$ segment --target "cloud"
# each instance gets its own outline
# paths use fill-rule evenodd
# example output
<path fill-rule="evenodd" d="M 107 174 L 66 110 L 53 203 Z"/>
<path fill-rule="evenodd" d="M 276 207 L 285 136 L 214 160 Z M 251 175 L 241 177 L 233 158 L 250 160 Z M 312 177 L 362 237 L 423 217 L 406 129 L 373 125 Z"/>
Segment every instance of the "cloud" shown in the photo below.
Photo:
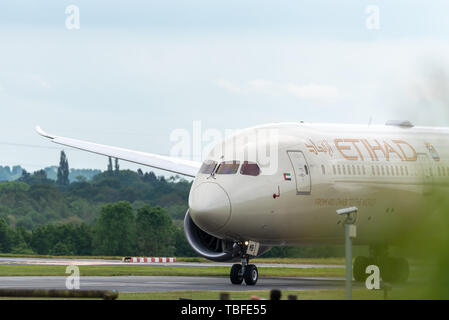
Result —
<path fill-rule="evenodd" d="M 236 85 L 229 81 L 222 79 L 218 79 L 217 81 L 217 85 L 221 88 L 222 88 L 232 93 L 239 93 L 243 91 L 240 87 Z"/>
<path fill-rule="evenodd" d="M 243 85 L 236 84 L 231 81 L 223 79 L 218 79 L 217 84 L 219 87 L 231 93 L 239 93 L 262 94 L 276 96 L 283 96 L 288 95 L 293 96 L 299 99 L 325 101 L 332 101 L 342 97 L 341 93 L 335 86 L 329 85 L 323 85 L 312 83 L 303 85 L 299 85 L 294 83 L 277 83 L 269 80 L 259 79 L 252 80 Z"/>

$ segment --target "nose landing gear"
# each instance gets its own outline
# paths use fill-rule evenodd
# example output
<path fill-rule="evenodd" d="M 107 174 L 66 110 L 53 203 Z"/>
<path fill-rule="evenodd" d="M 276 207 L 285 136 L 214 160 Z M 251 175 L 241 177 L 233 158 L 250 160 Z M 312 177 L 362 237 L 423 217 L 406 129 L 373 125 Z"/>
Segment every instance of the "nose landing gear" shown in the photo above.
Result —
<path fill-rule="evenodd" d="M 259 275 L 257 267 L 253 264 L 249 264 L 249 252 L 253 253 L 256 257 L 258 249 L 258 243 L 255 249 L 253 243 L 249 242 L 243 243 L 234 243 L 234 249 L 237 255 L 241 256 L 241 264 L 235 264 L 231 267 L 230 274 L 230 279 L 232 284 L 242 284 L 243 279 L 247 285 L 254 285 L 257 283 Z"/>
<path fill-rule="evenodd" d="M 231 268 L 230 275 L 230 279 L 232 284 L 242 284 L 243 279 L 247 285 L 255 285 L 258 280 L 258 276 L 259 276 L 257 267 L 253 264 L 249 264 L 249 258 L 242 258 L 242 264 L 234 264 Z"/>

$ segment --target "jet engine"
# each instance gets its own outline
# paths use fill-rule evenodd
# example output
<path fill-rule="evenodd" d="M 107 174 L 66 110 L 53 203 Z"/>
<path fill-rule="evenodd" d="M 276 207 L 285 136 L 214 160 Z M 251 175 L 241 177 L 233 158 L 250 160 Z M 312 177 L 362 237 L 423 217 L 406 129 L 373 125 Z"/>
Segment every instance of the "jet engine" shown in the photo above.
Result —
<path fill-rule="evenodd" d="M 232 251 L 233 242 L 221 239 L 211 235 L 200 229 L 194 222 L 190 216 L 189 211 L 187 211 L 185 216 L 184 223 L 184 229 L 187 240 L 192 248 L 200 255 L 210 260 L 223 262 L 224 261 L 230 261 L 234 260 L 233 256 Z"/>
<path fill-rule="evenodd" d="M 200 255 L 209 260 L 221 262 L 228 262 L 240 260 L 241 253 L 238 246 L 234 243 L 236 241 L 220 239 L 200 229 L 194 222 L 190 216 L 189 212 L 187 210 L 184 221 L 184 231 L 188 242 L 193 249 Z M 262 254 L 270 249 L 270 247 L 262 246 L 261 245 L 258 256 Z"/>

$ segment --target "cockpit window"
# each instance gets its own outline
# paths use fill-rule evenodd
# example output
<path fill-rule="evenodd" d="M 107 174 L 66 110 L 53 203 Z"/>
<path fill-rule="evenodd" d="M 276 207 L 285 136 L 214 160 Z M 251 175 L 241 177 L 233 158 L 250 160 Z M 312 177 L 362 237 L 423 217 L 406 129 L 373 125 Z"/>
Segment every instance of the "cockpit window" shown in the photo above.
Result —
<path fill-rule="evenodd" d="M 240 173 L 240 174 L 244 175 L 257 176 L 260 174 L 260 169 L 257 163 L 250 162 L 246 161 L 244 161 L 241 168 Z"/>
<path fill-rule="evenodd" d="M 240 163 L 241 162 L 235 161 L 227 161 L 220 163 L 220 164 L 216 172 L 216 174 L 233 174 L 237 173 Z"/>
<path fill-rule="evenodd" d="M 203 174 L 212 174 L 216 168 L 217 162 L 211 160 L 207 160 L 205 161 L 204 161 L 201 167 L 199 172 Z"/>

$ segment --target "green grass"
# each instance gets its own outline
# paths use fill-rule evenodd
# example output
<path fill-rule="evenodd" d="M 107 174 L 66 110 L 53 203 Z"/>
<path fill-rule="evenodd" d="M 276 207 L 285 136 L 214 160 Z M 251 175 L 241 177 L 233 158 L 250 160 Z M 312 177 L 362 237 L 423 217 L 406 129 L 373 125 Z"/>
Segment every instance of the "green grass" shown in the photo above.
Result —
<path fill-rule="evenodd" d="M 27 254 L 20 254 L 4 253 L 0 253 L 0 257 L 24 258 L 44 258 L 65 259 L 95 259 L 116 260 L 120 260 L 124 257 L 118 256 L 59 256 L 49 255 Z"/>
<path fill-rule="evenodd" d="M 345 262 L 344 258 L 257 258 L 250 261 L 253 263 L 268 263 L 291 264 L 324 264 L 328 265 L 335 264 L 339 264 L 343 265 Z M 123 256 L 60 256 L 48 255 L 26 254 L 20 254 L 0 253 L 0 257 L 25 258 L 43 258 L 66 259 L 93 259 L 116 260 L 122 260 Z M 175 259 L 179 262 L 198 262 L 211 263 L 214 262 L 201 257 L 178 257 Z"/>
<path fill-rule="evenodd" d="M 23 258 L 35 258 L 58 259 L 92 259 L 115 260 L 122 260 L 123 256 L 61 256 L 49 255 L 27 254 L 18 254 L 4 253 L 0 253 L 0 257 Z M 200 257 L 178 257 L 176 261 L 185 262 L 212 262 Z"/>
<path fill-rule="evenodd" d="M 215 300 L 219 299 L 220 291 L 173 291 L 169 292 L 152 292 L 120 293 L 119 300 L 177 300 L 181 298 L 196 300 Z M 345 289 L 330 289 L 328 290 L 290 290 L 282 291 L 282 299 L 286 300 L 288 295 L 292 294 L 297 296 L 299 300 L 345 300 Z M 380 290 L 354 289 L 352 295 L 354 300 L 384 300 L 384 293 Z M 265 299 L 269 299 L 269 290 L 255 290 L 253 291 L 235 291 L 229 292 L 231 300 L 250 300 L 252 296 L 257 296 Z M 421 299 L 423 296 L 412 290 L 402 288 L 389 291 L 388 299 L 393 299 L 397 300 L 404 299 Z"/>
<path fill-rule="evenodd" d="M 251 263 L 269 263 L 278 264 L 276 263 L 283 264 L 311 264 L 334 265 L 345 265 L 345 258 L 257 258 L 255 259 L 251 259 Z"/>
<path fill-rule="evenodd" d="M 129 265 L 117 265 L 112 266 L 79 266 L 81 276 L 221 276 L 226 277 L 229 275 L 230 267 L 169 267 L 151 266 Z M 259 273 L 261 277 L 344 277 L 344 268 L 311 268 L 303 269 L 275 267 L 259 267 Z M 66 276 L 66 266 L 38 265 L 0 265 L 0 276 Z"/>
<path fill-rule="evenodd" d="M 166 292 L 147 292 L 119 293 L 118 300 L 179 300 L 180 298 L 196 300 L 218 300 L 220 296 L 221 291 L 170 291 Z M 345 300 L 345 289 L 326 289 L 324 290 L 288 290 L 282 291 L 282 295 L 281 300 L 287 300 L 288 295 L 296 295 L 298 300 Z M 419 293 L 421 291 L 414 291 L 407 288 L 400 288 L 389 291 L 388 299 L 393 300 L 401 300 L 428 299 L 428 297 Z M 231 300 L 249 300 L 255 296 L 259 298 L 268 300 L 270 294 L 269 290 L 249 290 L 247 291 L 227 291 Z M 384 293 L 380 290 L 369 290 L 368 289 L 353 289 L 352 294 L 353 300 L 384 300 Z M 97 299 L 77 298 L 41 298 L 7 297 L 0 297 L 0 300 L 92 300 Z"/>
<path fill-rule="evenodd" d="M 334 265 L 345 265 L 345 258 L 336 257 L 334 258 L 259 258 L 251 259 L 251 263 L 260 263 L 281 264 L 311 264 Z M 179 257 L 181 258 L 176 258 L 178 262 L 196 262 L 213 263 L 213 261 L 208 260 L 204 258 L 198 257 Z"/>

